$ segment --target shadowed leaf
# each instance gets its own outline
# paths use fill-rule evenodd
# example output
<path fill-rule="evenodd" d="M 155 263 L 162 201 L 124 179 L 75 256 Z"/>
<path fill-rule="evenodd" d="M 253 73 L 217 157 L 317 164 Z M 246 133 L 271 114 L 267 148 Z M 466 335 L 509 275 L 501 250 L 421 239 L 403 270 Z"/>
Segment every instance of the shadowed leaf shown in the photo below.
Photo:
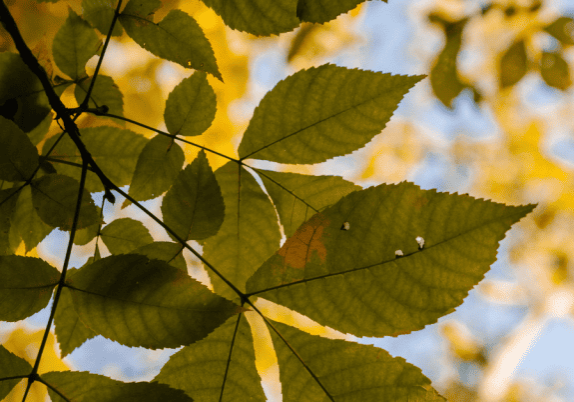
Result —
<path fill-rule="evenodd" d="M 14 194 L 17 188 L 7 188 L 9 189 L 0 190 L 0 255 L 10 255 L 14 253 L 10 244 L 10 231 L 13 230 L 12 225 L 11 218 L 13 214 L 19 194 Z"/>
<path fill-rule="evenodd" d="M 15 181 L 26 181 L 32 176 L 39 163 L 38 152 L 28 137 L 14 122 L 3 117 L 0 117 L 0 180 Z"/>
<path fill-rule="evenodd" d="M 22 320 L 38 312 L 47 306 L 52 294 L 52 290 L 58 282 L 60 275 L 58 270 L 39 258 L 12 255 L 8 256 L 0 256 L 0 321 L 6 321 L 13 322 Z"/>
<path fill-rule="evenodd" d="M 151 260 L 155 259 L 164 261 L 177 268 L 187 273 L 187 265 L 182 253 L 183 247 L 181 244 L 168 242 L 154 242 L 140 247 L 132 251 L 131 254 L 140 254 L 145 256 Z"/>
<path fill-rule="evenodd" d="M 533 205 L 514 207 L 461 195 L 422 190 L 414 184 L 403 182 L 397 185 L 382 185 L 351 193 L 336 204 L 317 214 L 299 228 L 295 234 L 248 280 L 247 291 L 297 311 L 324 325 L 358 336 L 394 336 L 420 329 L 452 311 L 461 303 L 468 293 L 482 278 L 496 258 L 498 244 L 512 224 L 516 222 L 533 209 Z M 398 250 L 405 256 L 396 258 Z"/>
<path fill-rule="evenodd" d="M 33 205 L 32 190 L 30 186 L 27 186 L 21 190 L 19 196 L 17 196 L 18 202 L 14 210 L 12 218 L 12 223 L 24 242 L 26 253 L 33 249 L 47 236 L 51 233 L 54 227 L 47 224 L 39 217 L 37 212 Z"/>
<path fill-rule="evenodd" d="M 32 366 L 25 360 L 15 355 L 6 349 L 4 346 L 0 345 L 0 378 L 3 378 L 29 375 L 32 371 Z M 0 381 L 0 400 L 3 400 L 21 380 L 21 378 L 14 379 Z"/>
<path fill-rule="evenodd" d="M 334 157 L 350 153 L 362 147 L 384 128 L 406 92 L 424 76 L 400 76 L 327 65 L 300 71 L 280 82 L 264 97 L 255 111 L 239 147 L 239 156 L 243 159 L 250 158 L 261 159 L 283 163 L 300 164 L 318 163 Z"/>
<path fill-rule="evenodd" d="M 101 231 L 101 238 L 107 247 L 111 254 L 126 254 L 137 248 L 153 242 L 153 239 L 148 230 L 141 222 L 130 218 L 121 218 L 113 221 L 104 227 Z"/>

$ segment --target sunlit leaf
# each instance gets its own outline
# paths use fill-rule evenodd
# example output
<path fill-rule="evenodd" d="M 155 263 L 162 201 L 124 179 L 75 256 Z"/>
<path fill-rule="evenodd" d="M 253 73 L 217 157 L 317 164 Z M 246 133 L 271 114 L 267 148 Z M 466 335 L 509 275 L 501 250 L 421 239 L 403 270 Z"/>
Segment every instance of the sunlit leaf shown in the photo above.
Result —
<path fill-rule="evenodd" d="M 123 95 L 111 77 L 100 74 L 97 78 L 93 89 L 91 95 L 88 107 L 93 108 L 97 108 L 104 105 L 108 107 L 108 113 L 120 116 L 123 116 Z M 76 85 L 74 93 L 78 104 L 82 104 L 86 96 L 93 77 L 92 77 L 79 81 Z M 123 124 L 123 121 L 116 119 L 113 120 L 117 123 Z"/>
<path fill-rule="evenodd" d="M 552 23 L 543 29 L 550 34 L 562 43 L 568 45 L 574 45 L 574 20 L 570 17 L 560 17 Z"/>
<path fill-rule="evenodd" d="M 196 72 L 191 76 L 181 81 L 173 90 L 168 97 L 164 114 L 165 123 L 168 130 L 172 135 L 191 136 L 199 135 L 209 128 L 215 116 L 216 110 L 216 99 L 215 94 L 207 79 L 206 73 L 200 72 Z"/>
<path fill-rule="evenodd" d="M 143 201 L 158 197 L 170 188 L 181 169 L 185 159 L 184 152 L 174 139 L 161 135 L 157 135 L 149 141 L 143 149 L 138 158 L 133 177 L 129 190 L 129 194 L 137 201 Z M 128 205 L 127 199 L 124 205 Z"/>
<path fill-rule="evenodd" d="M 108 378 L 104 376 L 87 372 L 70 372 L 52 372 L 41 375 L 42 380 L 49 384 L 48 392 L 53 402 L 62 402 L 66 401 L 59 394 L 64 395 L 69 402 L 111 402 L 122 401 L 163 402 L 167 401 L 174 402 L 192 402 L 193 400 L 182 391 L 173 389 L 164 384 L 144 382 L 136 382 L 126 383 Z M 57 394 L 52 388 L 58 391 Z"/>
<path fill-rule="evenodd" d="M 547 85 L 564 91 L 570 87 L 572 83 L 570 76 L 570 68 L 567 62 L 563 59 L 561 55 L 557 53 L 544 52 L 542 56 L 540 69 L 542 78 L 543 78 Z"/>
<path fill-rule="evenodd" d="M 382 185 L 351 193 L 336 204 L 317 214 L 299 228 L 295 234 L 248 281 L 247 288 L 249 292 L 283 305 L 303 314 L 323 325 L 359 336 L 374 336 L 378 337 L 408 333 L 432 323 L 461 304 L 471 288 L 479 282 L 495 260 L 498 244 L 512 224 L 516 222 L 533 209 L 534 205 L 514 207 L 474 198 L 466 195 L 456 195 L 421 189 L 414 184 L 403 182 L 397 185 Z"/>
<path fill-rule="evenodd" d="M 299 0 L 297 8 L 297 16 L 303 21 L 317 23 L 324 23 L 336 18 L 336 17 L 353 9 L 359 4 L 366 0 L 339 0 L 335 2 L 327 0 Z"/>
<path fill-rule="evenodd" d="M 317 212 L 333 204 L 349 193 L 362 188 L 337 176 L 317 176 L 292 173 L 276 172 L 258 169 L 256 171 L 260 176 L 279 214 L 286 236 L 290 237 L 302 223 L 306 221 Z"/>
<path fill-rule="evenodd" d="M 204 242 L 203 255 L 211 264 L 240 290 L 244 290 L 246 281 L 264 261 L 276 251 L 279 246 L 280 234 L 276 213 L 271 202 L 251 174 L 234 162 L 230 162 L 217 170 L 215 174 L 223 196 L 225 207 L 225 219 L 218 233 Z M 228 298 L 233 299 L 237 297 L 236 293 L 214 274 L 210 272 L 211 280 L 215 290 L 219 294 Z"/>
<path fill-rule="evenodd" d="M 289 402 L 330 400 L 354 402 L 437 401 L 447 401 L 430 388 L 431 381 L 423 375 L 420 369 L 408 363 L 402 357 L 393 357 L 386 351 L 370 345 L 364 345 L 342 340 L 333 340 L 309 334 L 283 324 L 271 321 L 271 325 L 280 333 L 281 337 L 270 327 L 270 332 L 277 355 L 282 386 L 283 402 Z"/>
<path fill-rule="evenodd" d="M 58 227 L 62 230 L 71 230 L 75 212 L 79 191 L 79 182 L 72 178 L 61 174 L 50 174 L 37 179 L 32 182 L 32 201 L 35 209 L 42 220 L 49 225 L 54 227 Z M 96 207 L 90 194 L 84 188 L 83 192 L 77 228 L 79 229 L 87 227 L 95 223 L 99 222 L 99 215 Z"/>
<path fill-rule="evenodd" d="M 128 346 L 141 346 L 154 349 L 187 345 L 202 339 L 231 316 L 242 311 L 239 307 L 209 291 L 206 287 L 180 270 L 160 260 L 150 260 L 142 255 L 128 254 L 104 258 L 82 268 L 66 281 L 71 287 L 74 307 L 84 325 L 107 338 Z"/>
<path fill-rule="evenodd" d="M 254 402 L 266 400 L 261 384 L 261 379 L 255 367 L 255 355 L 251 330 L 242 314 L 229 320 L 201 341 L 186 347 L 170 357 L 154 380 L 185 391 L 189 396 L 193 396 L 196 400 L 206 402 L 224 402 L 243 401 Z"/>
<path fill-rule="evenodd" d="M 32 366 L 26 361 L 7 350 L 4 346 L 0 345 L 0 378 L 5 380 L 0 381 L 0 400 L 4 399 L 21 380 L 21 378 L 17 378 L 9 380 L 4 379 L 5 378 L 29 375 L 32 371 Z"/>
<path fill-rule="evenodd" d="M 202 0 L 206 5 L 214 10 L 224 21 L 230 28 L 260 36 L 267 36 L 291 31 L 298 26 L 300 22 L 296 14 L 298 0 L 278 0 L 274 1 L 258 0 Z"/>
<path fill-rule="evenodd" d="M 162 4 L 158 0 L 157 5 L 152 1 L 130 0 L 121 14 L 119 18 L 128 35 L 139 45 L 160 58 L 175 62 L 186 68 L 191 68 L 209 73 L 222 81 L 211 45 L 205 36 L 201 28 L 193 18 L 181 10 L 172 10 L 157 24 L 153 22 L 153 12 Z"/>
<path fill-rule="evenodd" d="M 14 254 L 10 244 L 10 233 L 12 225 L 11 218 L 16 205 L 16 202 L 19 196 L 18 194 L 14 194 L 17 190 L 14 188 L 7 188 L 9 189 L 0 190 L 0 255 L 9 255 Z"/>
<path fill-rule="evenodd" d="M 8 256 L 0 256 L 0 321 L 15 322 L 26 318 L 38 312 L 47 306 L 52 294 L 52 290 L 58 282 L 60 275 L 58 270 L 39 258 L 10 255 Z"/>
<path fill-rule="evenodd" d="M 40 218 L 33 204 L 32 191 L 29 185 L 21 190 L 19 195 L 17 196 L 18 202 L 14 210 L 12 218 L 12 223 L 20 236 L 24 242 L 26 252 L 28 252 L 36 247 L 47 235 L 51 233 L 54 227 L 45 223 Z"/>
<path fill-rule="evenodd" d="M 54 318 L 55 331 L 62 357 L 63 358 L 80 346 L 87 340 L 95 337 L 97 334 L 85 326 L 80 320 L 74 308 L 72 298 L 69 289 L 63 287 Z"/>
<path fill-rule="evenodd" d="M 239 154 L 242 159 L 253 158 L 285 163 L 298 164 L 318 163 L 334 157 L 350 153 L 362 147 L 384 128 L 406 92 L 424 76 L 400 76 L 327 65 L 300 71 L 280 82 L 264 97 L 256 109 L 239 147 Z"/>
<path fill-rule="evenodd" d="M 89 59 L 96 54 L 102 43 L 93 28 L 69 7 L 68 10 L 68 18 L 55 35 L 52 46 L 54 61 L 60 70 L 67 75 L 73 80 L 77 80 L 86 76 L 85 66 Z"/>
<path fill-rule="evenodd" d="M 141 222 L 130 218 L 121 218 L 113 221 L 104 227 L 101 231 L 101 238 L 107 247 L 111 254 L 126 254 L 135 249 L 153 242 L 153 239 L 148 230 Z"/>
<path fill-rule="evenodd" d="M 185 240 L 203 240 L 216 234 L 221 226 L 224 219 L 225 209 L 220 187 L 203 151 L 201 151 L 193 162 L 180 172 L 172 187 L 164 197 L 161 208 L 165 223 L 180 237 Z"/>
<path fill-rule="evenodd" d="M 25 181 L 29 179 L 37 168 L 39 163 L 38 152 L 28 137 L 14 122 L 3 117 L 0 117 L 0 180 L 15 181 Z"/>
<path fill-rule="evenodd" d="M 91 25 L 99 30 L 103 35 L 107 35 L 111 25 L 115 10 L 116 2 L 112 0 L 82 0 L 82 9 L 83 13 L 82 15 Z M 123 32 L 122 25 L 116 22 L 111 36 L 121 36 Z"/>
<path fill-rule="evenodd" d="M 121 186 L 129 184 L 135 169 L 138 157 L 148 141 L 145 137 L 130 130 L 107 126 L 101 126 L 81 129 L 81 139 L 99 167 L 114 184 Z M 81 165 L 82 161 L 79 151 L 69 136 L 65 136 L 58 143 L 51 155 L 52 157 Z M 79 180 L 81 172 L 81 167 L 53 162 L 58 172 Z M 105 190 L 100 180 L 95 173 L 88 171 L 86 181 L 86 189 L 91 192 L 96 192 Z M 43 148 L 43 155 L 52 147 L 58 136 L 54 136 L 47 140 Z"/>
<path fill-rule="evenodd" d="M 187 265 L 182 253 L 183 248 L 182 244 L 169 242 L 154 242 L 140 247 L 130 252 L 132 254 L 140 254 L 145 256 L 151 260 L 155 259 L 164 261 L 177 268 L 187 273 Z"/>
<path fill-rule="evenodd" d="M 524 40 L 517 40 L 509 47 L 501 58 L 500 63 L 500 84 L 501 88 L 509 87 L 514 85 L 522 79 L 528 70 L 528 60 Z"/>

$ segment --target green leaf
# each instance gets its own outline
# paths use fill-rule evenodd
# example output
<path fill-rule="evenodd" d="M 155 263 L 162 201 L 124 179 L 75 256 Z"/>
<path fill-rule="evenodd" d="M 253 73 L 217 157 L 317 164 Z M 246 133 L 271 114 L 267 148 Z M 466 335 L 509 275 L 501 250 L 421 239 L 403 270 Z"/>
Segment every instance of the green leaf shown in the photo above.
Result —
<path fill-rule="evenodd" d="M 10 231 L 13 230 L 11 218 L 16 205 L 16 201 L 18 198 L 18 194 L 13 194 L 16 192 L 16 188 L 7 188 L 9 189 L 0 190 L 0 255 L 11 255 L 13 252 L 10 242 Z"/>
<path fill-rule="evenodd" d="M 75 213 L 79 190 L 79 182 L 70 177 L 59 174 L 50 174 L 37 179 L 32 182 L 32 199 L 33 205 L 37 212 L 39 217 L 47 224 L 54 227 L 58 227 L 62 230 L 67 231 L 71 230 Z M 95 223 L 99 222 L 100 218 L 96 207 L 90 194 L 84 188 L 77 227 L 79 229 L 87 227 Z"/>
<path fill-rule="evenodd" d="M 17 109 L 15 114 L 13 120 L 24 132 L 28 132 L 35 128 L 48 114 L 51 110 L 49 103 L 39 79 L 29 69 L 24 63 L 18 54 L 3 51 L 0 55 L 0 105 L 4 104 L 8 101 L 13 102 L 15 100 L 17 104 Z"/>
<path fill-rule="evenodd" d="M 574 45 L 574 20 L 569 17 L 560 17 L 552 23 L 543 29 L 563 44 L 568 45 Z"/>
<path fill-rule="evenodd" d="M 61 402 L 65 401 L 51 388 L 56 389 L 59 393 L 65 396 L 69 402 L 112 402 L 123 401 L 127 402 L 134 401 L 157 402 L 192 402 L 193 400 L 180 390 L 174 390 L 163 384 L 144 382 L 138 382 L 126 383 L 108 378 L 101 375 L 84 372 L 66 371 L 62 372 L 50 372 L 41 375 L 42 380 L 49 384 L 48 392 L 53 402 Z"/>
<path fill-rule="evenodd" d="M 26 253 L 33 249 L 47 236 L 51 233 L 54 227 L 48 225 L 41 220 L 33 204 L 32 190 L 30 186 L 27 186 L 21 190 L 18 197 L 18 202 L 14 210 L 12 218 L 12 223 L 20 236 L 24 242 Z"/>
<path fill-rule="evenodd" d="M 341 14 L 345 13 L 355 8 L 359 4 L 366 0 L 340 0 L 336 1 L 324 0 L 299 0 L 297 8 L 297 16 L 303 21 L 323 24 L 324 23 L 334 19 Z"/>
<path fill-rule="evenodd" d="M 255 356 L 251 329 L 242 314 L 234 317 L 215 330 L 206 338 L 192 345 L 185 347 L 172 356 L 153 380 L 184 391 L 198 400 L 205 402 L 225 402 L 244 401 L 249 402 L 266 401 L 261 384 L 261 379 L 255 367 Z"/>
<path fill-rule="evenodd" d="M 58 282 L 60 275 L 58 270 L 39 258 L 11 255 L 7 256 L 0 256 L 0 321 L 6 321 L 13 322 L 22 320 L 38 312 L 47 306 L 52 294 L 52 290 Z"/>
<path fill-rule="evenodd" d="M 154 242 L 140 247 L 132 251 L 131 254 L 139 254 L 145 256 L 151 260 L 155 259 L 164 261 L 177 268 L 187 273 L 187 264 L 182 254 L 183 246 L 178 243 L 166 242 Z"/>
<path fill-rule="evenodd" d="M 249 158 L 262 159 L 283 163 L 300 164 L 318 163 L 337 156 L 345 155 L 362 147 L 384 128 L 404 95 L 417 82 L 424 76 L 400 76 L 327 65 L 300 71 L 280 82 L 264 97 L 256 109 L 239 147 L 239 156 L 243 159 Z"/>
<path fill-rule="evenodd" d="M 30 140 L 33 145 L 36 146 L 41 142 L 49 131 L 49 129 L 53 120 L 53 113 L 51 112 L 46 115 L 46 116 L 36 127 L 27 133 Z"/>
<path fill-rule="evenodd" d="M 156 135 L 144 147 L 138 158 L 133 177 L 129 190 L 129 194 L 137 201 L 143 201 L 158 197 L 171 187 L 181 169 L 185 159 L 184 153 L 181 147 L 171 138 L 161 135 Z M 129 200 L 126 199 L 124 206 L 129 205 Z"/>
<path fill-rule="evenodd" d="M 74 309 L 72 297 L 69 289 L 63 287 L 54 318 L 55 331 L 61 352 L 62 359 L 80 346 L 87 340 L 95 337 L 97 334 L 82 323 Z M 68 274 L 71 273 L 69 269 Z"/>
<path fill-rule="evenodd" d="M 209 73 L 222 80 L 211 45 L 205 36 L 201 28 L 193 18 L 181 10 L 171 10 L 158 25 L 153 22 L 153 16 L 154 6 L 149 6 L 150 2 L 142 2 L 138 0 L 130 0 L 119 18 L 128 35 L 142 47 L 158 57 L 175 62 L 186 68 L 191 68 Z M 139 5 L 144 3 L 145 7 Z"/>
<path fill-rule="evenodd" d="M 274 1 L 258 0 L 202 0 L 205 4 L 216 12 L 230 28 L 260 36 L 267 36 L 291 31 L 298 26 L 300 22 L 296 15 L 297 7 L 297 0 L 278 0 Z"/>
<path fill-rule="evenodd" d="M 570 76 L 570 68 L 567 62 L 562 57 L 560 54 L 556 53 L 543 52 L 540 69 L 542 78 L 543 78 L 547 85 L 564 91 L 570 87 L 572 83 Z"/>
<path fill-rule="evenodd" d="M 75 234 L 74 240 L 74 244 L 79 245 L 85 245 L 92 241 L 97 235 L 100 225 L 99 223 L 91 225 L 83 229 L 77 230 Z M 101 210 L 97 207 L 99 212 Z M 102 215 L 99 213 L 100 217 Z"/>
<path fill-rule="evenodd" d="M 82 0 L 82 6 L 83 16 L 91 25 L 99 30 L 103 35 L 107 35 L 111 25 L 115 11 L 116 2 L 112 0 Z M 124 33 L 121 24 L 116 23 L 111 36 L 120 36 Z"/>
<path fill-rule="evenodd" d="M 173 90 L 168 97 L 164 114 L 165 123 L 168 130 L 172 135 L 191 136 L 200 135 L 210 127 L 216 114 L 216 97 L 213 89 L 208 82 L 206 74 L 202 72 L 196 72 L 191 76 L 181 81 Z"/>
<path fill-rule="evenodd" d="M 102 43 L 93 28 L 68 6 L 68 18 L 55 35 L 52 46 L 52 51 L 55 63 L 62 72 L 67 75 L 74 81 L 87 76 L 85 66 L 89 59 L 97 53 Z"/>
<path fill-rule="evenodd" d="M 422 401 L 447 401 L 430 388 L 431 381 L 423 374 L 419 368 L 407 362 L 402 357 L 393 357 L 385 350 L 369 345 L 364 345 L 346 341 L 329 339 L 309 334 L 283 324 L 269 320 L 280 336 L 271 328 L 269 329 L 277 355 L 284 402 L 314 401 L 369 402 Z"/>
<path fill-rule="evenodd" d="M 528 60 L 526 52 L 525 42 L 521 39 L 514 42 L 506 51 L 502 56 L 500 62 L 500 76 L 499 80 L 501 88 L 504 88 L 513 86 L 523 78 L 528 69 Z"/>
<path fill-rule="evenodd" d="M 71 287 L 75 310 L 84 324 L 98 334 L 127 346 L 140 346 L 152 349 L 165 348 L 173 348 L 193 343 L 203 338 L 234 314 L 241 312 L 241 308 L 209 291 L 206 287 L 180 270 L 160 260 L 150 260 L 143 255 L 128 254 L 106 257 L 82 268 L 66 281 Z"/>
<path fill-rule="evenodd" d="M 203 257 L 240 290 L 244 291 L 246 281 L 264 261 L 278 249 L 281 237 L 276 213 L 271 202 L 251 174 L 235 162 L 229 162 L 217 170 L 215 174 L 223 196 L 225 207 L 225 217 L 222 225 L 218 233 L 204 242 Z M 232 290 L 217 276 L 209 272 L 215 291 L 222 296 L 233 299 L 238 295 Z"/>
<path fill-rule="evenodd" d="M 28 376 L 32 371 L 32 366 L 25 360 L 8 351 L 4 346 L 0 345 L 0 378 L 5 380 L 0 381 L 0 400 L 3 400 L 22 379 L 18 378 L 7 380 L 5 378 L 20 376 Z"/>
<path fill-rule="evenodd" d="M 88 107 L 93 108 L 97 108 L 104 105 L 108 107 L 108 113 L 120 116 L 123 116 L 123 95 L 120 90 L 111 77 L 99 74 L 97 78 L 96 82 L 92 91 Z M 86 96 L 93 77 L 90 77 L 77 83 L 74 92 L 77 103 L 81 105 Z M 117 119 L 112 119 L 117 123 L 124 124 L 124 122 Z M 102 116 L 102 118 L 108 118 L 110 117 Z"/>
<path fill-rule="evenodd" d="M 15 181 L 25 181 L 29 179 L 35 171 L 39 163 L 38 152 L 26 134 L 12 121 L 0 116 L 0 180 Z"/>
<path fill-rule="evenodd" d="M 444 47 L 431 70 L 430 76 L 431 86 L 436 97 L 447 107 L 452 108 L 452 100 L 457 97 L 460 93 L 467 85 L 461 82 L 458 72 L 457 65 L 457 58 L 461 47 L 463 30 L 469 18 L 464 19 L 453 23 L 445 21 L 441 21 L 446 37 L 446 43 Z M 432 14 L 429 18 L 433 21 Z"/>
<path fill-rule="evenodd" d="M 148 141 L 143 135 L 137 134 L 130 130 L 107 126 L 96 127 L 81 129 L 81 138 L 96 163 L 100 168 L 113 183 L 120 187 L 129 184 L 134 172 L 138 157 Z M 81 165 L 82 161 L 79 151 L 69 136 L 65 136 L 58 143 L 51 155 L 52 157 Z M 81 173 L 81 167 L 53 162 L 59 173 L 75 178 L 79 181 Z M 100 180 L 95 173 L 88 171 L 86 181 L 86 189 L 90 192 L 97 192 L 105 190 Z M 47 140 L 43 148 L 43 155 L 49 150 L 57 139 L 57 135 Z"/>
<path fill-rule="evenodd" d="M 299 226 L 317 212 L 335 203 L 351 192 L 362 188 L 337 176 L 318 176 L 269 171 L 256 169 L 262 180 L 278 212 L 287 237 L 293 235 Z"/>
<path fill-rule="evenodd" d="M 141 222 L 130 218 L 121 218 L 113 221 L 104 227 L 101 231 L 101 238 L 107 247 L 111 254 L 126 254 L 137 248 L 153 242 L 153 239 L 148 230 Z"/>
<path fill-rule="evenodd" d="M 495 260 L 498 244 L 512 224 L 518 221 L 533 209 L 534 205 L 514 207 L 461 195 L 422 190 L 412 183 L 403 182 L 397 185 L 382 185 L 351 193 L 336 204 L 317 214 L 299 228 L 295 234 L 248 281 L 247 288 L 249 292 L 283 305 L 307 316 L 321 324 L 353 335 L 380 337 L 408 333 L 435 322 L 461 304 L 471 288 L 479 282 Z M 424 248 L 419 250 L 418 237 L 424 242 Z"/>
<path fill-rule="evenodd" d="M 175 231 L 178 236 L 185 240 L 202 240 L 215 235 L 220 228 L 224 219 L 225 211 L 224 203 L 218 182 L 210 166 L 203 150 L 202 150 L 193 162 L 180 172 L 172 187 L 164 197 L 161 208 L 165 224 Z"/>

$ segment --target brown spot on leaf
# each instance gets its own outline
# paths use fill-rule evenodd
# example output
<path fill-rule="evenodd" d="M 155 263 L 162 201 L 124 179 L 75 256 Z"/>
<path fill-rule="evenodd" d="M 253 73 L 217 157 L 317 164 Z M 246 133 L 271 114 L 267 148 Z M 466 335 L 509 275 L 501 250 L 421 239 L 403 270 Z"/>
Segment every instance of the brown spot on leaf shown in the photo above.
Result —
<path fill-rule="evenodd" d="M 302 270 L 314 255 L 318 256 L 322 262 L 325 262 L 327 255 L 327 251 L 324 244 L 324 229 L 329 226 L 330 222 L 323 214 L 317 214 L 300 227 L 291 238 L 289 238 L 277 253 L 284 258 L 285 267 L 286 266 Z"/>

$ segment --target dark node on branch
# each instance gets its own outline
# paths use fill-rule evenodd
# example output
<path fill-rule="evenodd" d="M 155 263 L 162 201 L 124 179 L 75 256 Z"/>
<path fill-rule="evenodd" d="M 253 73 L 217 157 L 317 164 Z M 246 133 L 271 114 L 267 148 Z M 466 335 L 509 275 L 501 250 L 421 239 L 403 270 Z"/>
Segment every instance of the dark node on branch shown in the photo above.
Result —
<path fill-rule="evenodd" d="M 97 107 L 95 112 L 93 112 L 97 115 L 101 115 L 105 114 L 109 111 L 109 107 L 106 105 L 102 105 L 98 107 Z"/>
<path fill-rule="evenodd" d="M 110 189 L 106 188 L 105 191 L 104 198 L 106 199 L 113 204 L 115 203 L 115 196 L 111 193 Z"/>

